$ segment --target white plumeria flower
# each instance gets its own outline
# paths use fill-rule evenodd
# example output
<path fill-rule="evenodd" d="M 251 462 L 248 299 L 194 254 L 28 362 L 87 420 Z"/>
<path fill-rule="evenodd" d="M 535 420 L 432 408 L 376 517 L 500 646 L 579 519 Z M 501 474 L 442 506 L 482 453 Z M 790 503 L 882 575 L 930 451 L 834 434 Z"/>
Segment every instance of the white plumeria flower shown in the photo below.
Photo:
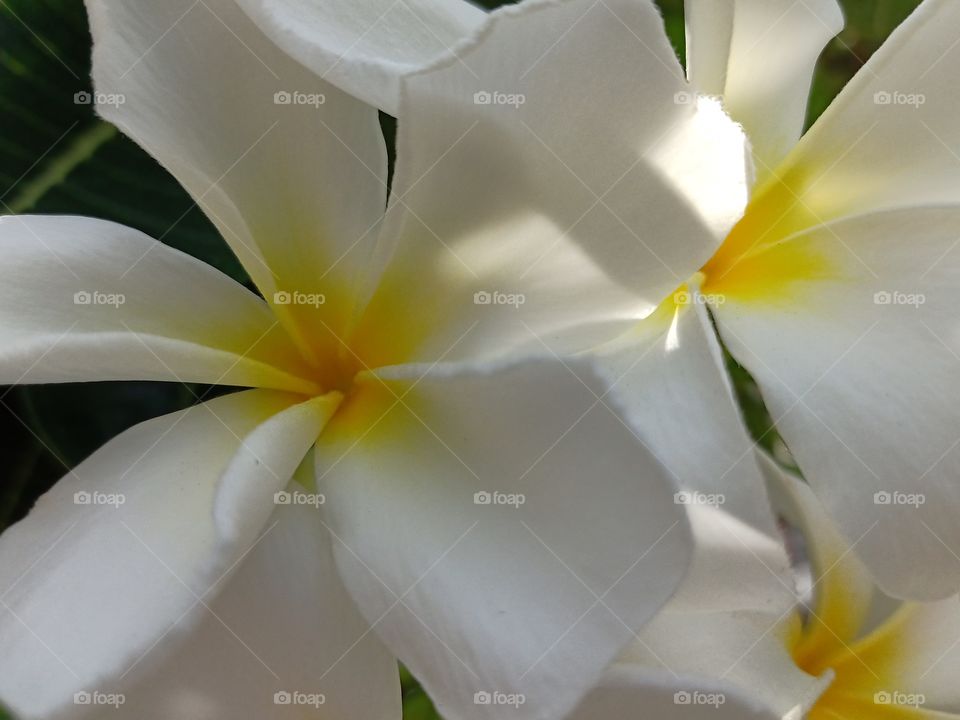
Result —
<path fill-rule="evenodd" d="M 468 227 L 452 171 L 471 164 L 494 143 L 514 146 L 515 164 L 507 176 L 493 168 L 476 179 L 502 188 L 482 204 L 476 208 L 503 219 L 496 235 L 478 232 L 463 253 L 503 244 L 526 269 L 526 252 L 540 258 L 542 225 L 517 212 L 513 198 L 529 197 L 530 178 L 553 171 L 559 194 L 538 200 L 566 233 L 589 239 L 594 251 L 629 244 L 654 251 L 642 270 L 627 260 L 603 266 L 620 288 L 667 267 L 680 289 L 642 329 L 609 347 L 605 364 L 622 393 L 634 426 L 661 441 L 654 448 L 686 487 L 714 486 L 718 494 L 743 467 L 742 432 L 737 429 L 714 327 L 701 308 L 710 305 L 721 339 L 758 382 L 777 427 L 820 497 L 884 589 L 899 598 L 940 599 L 960 589 L 960 483 L 960 418 L 955 397 L 960 387 L 960 331 L 955 318 L 960 256 L 960 85 L 960 5 L 952 0 L 926 0 L 855 77 L 810 131 L 801 138 L 814 65 L 825 44 L 844 24 L 837 0 L 687 0 L 688 71 L 694 90 L 679 88 L 675 103 L 703 107 L 715 97 L 751 138 L 755 180 L 746 212 L 719 247 L 703 248 L 690 241 L 663 247 L 634 212 L 654 221 L 673 207 L 657 196 L 628 196 L 615 176 L 631 173 L 632 153 L 617 150 L 621 135 L 612 132 L 603 152 L 581 138 L 627 109 L 647 128 L 650 110 L 633 104 L 631 92 L 602 93 L 619 62 L 601 72 L 589 61 L 567 70 L 574 83 L 589 74 L 599 87 L 581 99 L 564 90 L 547 104 L 522 74 L 491 85 L 489 67 L 506 64 L 500 55 L 466 50 L 441 72 L 411 82 L 404 93 L 391 85 L 380 90 L 411 122 L 400 135 L 414 145 L 436 147 L 418 173 L 461 135 L 448 176 L 436 172 L 412 194 L 434 197 L 430 210 L 405 218 L 410 225 L 422 218 L 443 237 L 462 237 Z M 298 0 L 242 0 L 243 5 L 287 52 L 350 90 L 359 80 L 336 61 L 341 51 L 362 61 L 373 51 L 372 41 L 344 34 L 322 4 Z M 451 99 L 451 88 L 472 85 L 476 90 L 528 96 L 526 106 L 486 107 L 490 114 L 521 116 L 527 127 L 501 119 L 499 137 L 469 131 L 478 114 Z M 692 198 L 707 216 L 724 219 L 734 187 L 706 181 Z M 642 76 L 645 82 L 669 82 L 674 61 L 661 55 L 662 39 L 636 32 L 660 62 Z M 607 1 L 581 11 L 582 24 L 629 11 Z M 575 52 L 580 33 L 554 47 L 532 42 L 545 58 Z M 443 103 L 445 117 L 429 137 L 415 129 Z M 590 50 L 599 57 L 621 41 L 617 32 Z M 534 126 L 526 115 L 551 108 L 553 121 Z M 636 147 L 635 124 L 628 122 L 625 145 Z M 674 170 L 686 166 L 668 142 Z M 701 323 L 680 319 L 695 309 Z M 605 180 L 597 176 L 600 167 L 615 171 Z M 674 413 L 649 411 L 672 404 Z M 714 426 L 694 431 L 708 417 Z M 626 221 L 604 225 L 612 215 Z M 424 284 L 424 296 L 438 289 Z"/>
<path fill-rule="evenodd" d="M 706 92 L 720 94 L 731 116 L 742 123 L 752 138 L 759 179 L 746 214 L 695 280 L 713 308 L 720 334 L 732 353 L 757 380 L 777 426 L 807 478 L 885 591 L 900 598 L 941 599 L 960 590 L 960 525 L 955 520 L 960 501 L 960 417 L 955 400 L 960 387 L 960 348 L 955 309 L 960 289 L 960 125 L 955 121 L 960 111 L 960 4 L 949 0 L 926 0 L 860 71 L 808 133 L 793 146 L 802 125 L 812 63 L 826 38 L 841 27 L 841 14 L 834 1 L 718 2 L 687 2 L 691 80 Z"/>
<path fill-rule="evenodd" d="M 512 698 L 516 718 L 554 718 L 570 710 L 682 580 L 691 550 L 685 503 L 674 496 L 674 475 L 698 473 L 706 460 L 696 453 L 668 465 L 681 444 L 660 405 L 631 409 L 632 430 L 617 411 L 616 367 L 555 354 L 583 350 L 636 324 L 678 283 L 671 266 L 698 267 L 742 213 L 747 193 L 745 136 L 714 102 L 674 103 L 689 89 L 651 2 L 531 1 L 487 16 L 465 2 L 307 4 L 280 36 L 310 29 L 334 48 L 313 58 L 338 89 L 276 47 L 231 0 L 89 0 L 96 88 L 126 99 L 99 109 L 182 181 L 243 263 L 267 302 L 214 270 L 131 229 L 83 217 L 0 218 L 0 383 L 142 379 L 252 387 L 131 428 L 78 466 L 0 539 L 0 698 L 25 718 L 74 717 L 118 705 L 115 716 L 136 718 L 399 717 L 396 656 L 411 668 L 449 719 L 502 717 L 501 697 Z M 400 115 L 397 167 L 387 212 L 387 159 L 375 105 Z M 748 448 L 726 387 L 712 399 L 728 411 L 735 440 Z M 747 516 L 759 502 L 751 493 L 729 490 L 731 507 Z M 711 348 L 683 360 L 713 362 Z"/>
<path fill-rule="evenodd" d="M 960 669 L 960 603 L 957 596 L 930 603 L 897 601 L 882 593 L 807 484 L 763 458 L 763 464 L 782 514 L 788 518 L 799 572 L 792 578 L 779 539 L 716 513 L 702 512 L 692 521 L 699 547 L 690 578 L 675 599 L 641 632 L 637 641 L 609 669 L 604 679 L 569 720 L 634 717 L 635 707 L 650 709 L 657 718 L 701 718 L 771 720 L 947 719 L 960 717 L 960 691 L 955 680 Z"/>

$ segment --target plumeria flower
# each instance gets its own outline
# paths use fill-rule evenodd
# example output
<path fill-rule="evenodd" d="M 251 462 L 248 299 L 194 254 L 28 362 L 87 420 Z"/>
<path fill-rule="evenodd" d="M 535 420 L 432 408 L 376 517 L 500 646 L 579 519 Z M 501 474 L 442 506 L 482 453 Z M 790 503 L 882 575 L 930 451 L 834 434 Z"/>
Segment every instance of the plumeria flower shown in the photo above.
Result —
<path fill-rule="evenodd" d="M 232 0 L 89 0 L 96 87 L 126 101 L 99 109 L 180 180 L 239 257 L 264 299 L 202 263 L 126 227 L 86 218 L 17 216 L 0 219 L 0 383 L 147 379 L 246 388 L 130 428 L 68 473 L 0 542 L 0 698 L 25 718 L 73 717 L 115 708 L 117 718 L 317 717 L 396 718 L 399 712 L 397 657 L 413 670 L 448 719 L 502 717 L 504 697 L 517 718 L 563 717 L 678 586 L 691 553 L 685 485 L 707 462 L 694 443 L 672 468 L 682 428 L 660 403 L 623 412 L 614 366 L 580 352 L 638 325 L 678 283 L 672 267 L 699 266 L 742 213 L 747 195 L 746 138 L 714 100 L 674 103 L 690 90 L 651 3 L 633 0 L 528 2 L 488 16 L 465 2 L 299 4 L 289 26 L 271 27 L 272 38 L 309 31 L 329 46 L 300 63 L 268 38 Z M 378 107 L 400 116 L 396 172 L 390 180 Z M 731 477 L 746 443 L 727 388 L 703 400 L 722 405 L 732 421 Z M 731 513 L 752 514 L 757 497 L 728 489 Z M 715 362 L 711 346 L 683 361 Z M 700 330 L 707 316 L 688 315 Z"/>
<path fill-rule="evenodd" d="M 419 152 L 421 174 L 455 142 L 443 167 L 417 186 L 411 197 L 431 196 L 431 208 L 398 214 L 411 231 L 423 221 L 466 257 L 495 248 L 508 249 L 519 269 L 508 288 L 530 280 L 530 261 L 543 270 L 562 258 L 539 241 L 543 234 L 579 237 L 594 259 L 617 250 L 601 262 L 614 290 L 631 287 L 651 273 L 676 284 L 662 295 L 646 294 L 652 314 L 643 328 L 604 345 L 602 363 L 621 392 L 633 426 L 659 441 L 654 448 L 684 487 L 724 486 L 744 468 L 741 431 L 727 426 L 735 421 L 717 335 L 757 380 L 772 417 L 809 481 L 885 591 L 899 597 L 935 600 L 960 588 L 960 526 L 954 521 L 960 497 L 960 429 L 954 396 L 960 380 L 960 348 L 954 316 L 960 188 L 960 109 L 958 25 L 960 6 L 950 0 L 926 0 L 867 63 L 810 131 L 802 135 L 813 69 L 823 47 L 844 25 L 836 0 L 688 0 L 687 7 L 689 88 L 675 85 L 676 61 L 662 54 L 663 40 L 633 25 L 622 47 L 623 24 L 590 51 L 602 58 L 607 47 L 636 49 L 637 40 L 649 50 L 633 77 L 678 88 L 673 103 L 704 108 L 717 99 L 750 136 L 752 174 L 749 203 L 733 230 L 706 248 L 686 231 L 682 241 L 663 246 L 646 224 L 675 209 L 657 195 L 631 196 L 636 125 L 652 129 L 648 106 L 634 105 L 632 92 L 596 93 L 612 86 L 620 61 L 602 70 L 586 61 L 553 78 L 556 87 L 589 77 L 599 88 L 583 96 L 555 92 L 552 105 L 537 93 L 538 51 L 546 60 L 570 52 L 595 23 L 640 11 L 607 1 L 579 8 L 575 29 L 561 42 L 531 40 L 533 71 L 492 75 L 511 63 L 502 55 L 465 48 L 442 69 L 401 86 L 389 81 L 391 68 L 410 61 L 404 56 L 385 63 L 392 43 L 348 32 L 336 20 L 338 4 L 285 0 L 241 0 L 263 29 L 293 56 L 353 92 L 362 81 L 341 54 L 381 73 L 381 105 L 401 114 L 401 140 L 434 150 Z M 692 197 L 707 217 L 725 218 L 737 187 L 710 181 Z M 404 305 L 388 291 L 375 298 L 373 318 L 411 312 L 442 289 L 426 282 Z M 544 214 L 535 222 L 516 208 L 542 173 L 554 175 L 553 193 L 536 195 Z M 622 113 L 623 131 L 608 129 L 603 151 L 584 139 Z M 443 253 L 423 231 L 421 265 L 435 264 Z M 488 158 L 496 147 L 512 147 L 514 163 L 505 169 Z M 480 115 L 467 97 L 452 98 L 452 88 L 470 88 L 485 105 Z M 558 330 L 541 338 L 553 349 L 569 350 Z M 472 127 L 480 116 L 499 117 L 489 130 Z M 472 192 L 454 178 L 472 166 Z M 537 125 L 529 116 L 549 108 L 553 119 Z M 579 303 L 583 284 L 577 280 L 567 294 Z M 427 4 L 408 7 L 414 26 Z M 694 161 L 674 157 L 669 166 L 675 169 Z M 482 210 L 486 226 L 465 218 Z M 632 253 L 650 249 L 645 263 Z M 681 317 L 696 312 L 700 324 Z M 436 38 L 450 38 L 452 24 Z"/>
<path fill-rule="evenodd" d="M 960 586 L 960 529 L 955 521 L 960 492 L 960 416 L 953 400 L 960 382 L 957 323 L 954 319 L 960 255 L 955 251 L 960 230 L 960 131 L 955 120 L 960 109 L 958 22 L 960 6 L 948 0 L 926 0 L 859 72 L 823 116 L 798 142 L 812 62 L 825 38 L 840 27 L 840 13 L 832 0 L 804 3 L 688 3 L 691 80 L 705 93 L 721 95 L 728 113 L 743 124 L 752 138 L 758 178 L 747 212 L 695 280 L 714 312 L 720 334 L 734 356 L 756 377 L 777 426 L 813 487 L 884 590 L 901 598 L 936 599 L 955 594 Z"/>
<path fill-rule="evenodd" d="M 894 600 L 882 592 L 807 484 L 764 458 L 764 470 L 774 489 L 775 504 L 786 521 L 794 569 L 792 578 L 780 537 L 733 521 L 723 514 L 700 512 L 693 522 L 699 547 L 694 568 L 683 589 L 645 629 L 573 715 L 571 720 L 631 717 L 635 707 L 649 708 L 662 718 L 748 718 L 758 720 L 946 719 L 960 717 L 960 692 L 955 681 L 960 667 L 960 603 L 957 596 L 927 603 Z"/>

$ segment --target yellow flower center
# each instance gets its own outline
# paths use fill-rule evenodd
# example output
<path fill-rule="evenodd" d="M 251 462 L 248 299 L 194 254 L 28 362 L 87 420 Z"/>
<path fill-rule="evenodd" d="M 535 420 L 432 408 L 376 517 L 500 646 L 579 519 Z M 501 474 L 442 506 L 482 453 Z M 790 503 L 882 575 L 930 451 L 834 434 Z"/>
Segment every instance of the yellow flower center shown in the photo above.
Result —
<path fill-rule="evenodd" d="M 769 180 L 755 192 L 742 218 L 732 230 L 715 254 L 702 269 L 703 279 L 702 290 L 705 294 L 724 297 L 735 302 L 761 301 L 778 303 L 789 299 L 795 286 L 801 282 L 835 277 L 840 270 L 834 256 L 808 237 L 789 239 L 797 233 L 818 225 L 834 217 L 838 210 L 822 207 L 811 184 L 798 169 Z"/>

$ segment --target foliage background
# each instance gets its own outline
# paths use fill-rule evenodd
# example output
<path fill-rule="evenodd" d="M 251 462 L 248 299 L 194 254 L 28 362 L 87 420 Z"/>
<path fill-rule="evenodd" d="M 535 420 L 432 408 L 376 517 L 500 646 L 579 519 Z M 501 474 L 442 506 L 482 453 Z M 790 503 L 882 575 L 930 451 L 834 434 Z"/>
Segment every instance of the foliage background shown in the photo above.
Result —
<path fill-rule="evenodd" d="M 83 0 L 0 0 L 0 214 L 25 212 L 88 215 L 127 224 L 195 256 L 249 285 L 249 280 L 218 234 L 177 183 L 144 152 L 94 115 L 91 105 L 74 102 L 76 94 L 90 91 L 90 40 Z M 187 407 L 214 389 L 168 383 L 127 382 L 0 387 L 0 530 L 23 516 L 37 498 L 62 475 L 114 435 L 147 418 Z M 895 27 L 918 5 L 920 0 L 841 0 L 847 16 L 847 28 L 825 51 L 816 76 L 808 122 L 812 122 Z M 756 389 L 745 372 L 730 362 L 751 431 L 768 447 L 776 440 Z M 405 720 L 433 720 L 438 717 L 414 679 L 404 674 Z M 660 0 L 668 32 L 682 58 L 684 50 L 682 0 Z M 393 120 L 384 116 L 385 130 L 392 132 Z M 490 9 L 506 2 L 481 0 Z M 0 708 L 0 720 L 9 719 Z"/>

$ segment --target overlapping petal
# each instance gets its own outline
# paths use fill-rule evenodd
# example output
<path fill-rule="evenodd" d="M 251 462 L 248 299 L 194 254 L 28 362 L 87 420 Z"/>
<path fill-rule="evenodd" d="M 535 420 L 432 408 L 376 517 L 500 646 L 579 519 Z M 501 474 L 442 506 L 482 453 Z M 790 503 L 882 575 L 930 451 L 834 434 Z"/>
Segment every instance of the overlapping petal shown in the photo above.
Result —
<path fill-rule="evenodd" d="M 798 231 L 842 217 L 891 209 L 957 203 L 960 199 L 960 127 L 955 121 L 960 108 L 960 51 L 955 30 L 960 22 L 960 6 L 950 0 L 926 0 L 890 37 L 862 68 L 803 138 L 776 173 L 754 198 L 750 231 L 754 239 L 770 244 Z"/>
<path fill-rule="evenodd" d="M 156 380 L 254 386 L 304 392 L 317 390 L 309 368 L 264 302 L 220 272 L 135 230 L 107 222 L 75 217 L 12 216 L 0 219 L 0 384 L 109 380 Z"/>
<path fill-rule="evenodd" d="M 264 32 L 295 58 L 341 89 L 395 116 L 400 112 L 401 79 L 403 75 L 428 63 L 471 34 L 484 21 L 484 11 L 466 0 L 377 0 L 360 3 L 349 0 L 330 0 L 320 3 L 307 0 L 240 0 L 240 4 Z"/>
<path fill-rule="evenodd" d="M 748 437 L 727 376 L 721 349 L 706 308 L 706 300 L 697 288 L 685 288 L 668 299 L 659 310 L 630 331 L 595 351 L 597 365 L 613 388 L 611 397 L 622 409 L 625 418 L 672 475 L 682 492 L 680 499 L 692 506 L 713 504 L 750 525 L 771 535 L 775 533 L 764 481 L 756 466 L 752 441 Z"/>
<path fill-rule="evenodd" d="M 396 661 L 382 646 L 338 580 L 331 550 L 331 538 L 318 520 L 316 506 L 279 505 L 263 536 L 243 559 L 236 573 L 212 591 L 212 600 L 196 608 L 182 623 L 193 626 L 189 635 L 151 650 L 122 683 L 125 703 L 112 717 L 149 720 L 230 720 L 237 717 L 396 720 L 401 717 L 399 677 Z M 307 493 L 302 486 L 290 486 L 291 493 Z"/>
<path fill-rule="evenodd" d="M 837 0 L 816 0 L 801 2 L 790 0 L 686 0 L 688 77 L 699 91 L 722 98 L 726 111 L 746 129 L 757 163 L 757 176 L 760 181 L 769 176 L 800 138 L 803 131 L 815 63 L 827 42 L 843 29 L 843 15 Z"/>
<path fill-rule="evenodd" d="M 610 338 L 653 310 L 661 299 L 698 269 L 742 211 L 747 197 L 748 166 L 742 132 L 713 101 L 692 96 L 655 8 L 648 1 L 534 0 L 494 11 L 481 32 L 447 58 L 404 80 L 397 167 L 392 203 L 375 260 L 370 303 L 357 332 L 356 345 L 369 366 L 410 361 L 435 361 L 469 330 L 446 360 L 501 353 L 518 348 L 583 349 Z"/>
<path fill-rule="evenodd" d="M 695 553 L 690 572 L 676 597 L 645 627 L 574 713 L 575 720 L 603 717 L 622 719 L 634 717 L 637 709 L 656 710 L 656 717 L 671 718 L 743 717 L 783 720 L 799 719 L 813 705 L 831 679 L 829 673 L 817 679 L 799 669 L 791 656 L 789 644 L 797 599 L 788 561 L 779 538 L 765 534 L 717 508 L 701 507 L 692 509 L 691 522 L 695 538 Z"/>
<path fill-rule="evenodd" d="M 635 632 L 671 594 L 684 574 L 690 545 L 684 508 L 674 502 L 670 477 L 619 418 L 597 399 L 605 391 L 587 362 L 529 361 L 498 369 L 395 367 L 367 377 L 324 432 L 317 449 L 318 488 L 328 497 L 324 510 L 336 539 L 335 556 L 347 586 L 370 623 L 425 686 L 443 715 L 451 719 L 501 717 L 505 711 L 519 718 L 560 717 L 576 703 Z"/>
<path fill-rule="evenodd" d="M 222 484 L 241 492 L 243 487 L 290 479 L 330 412 L 322 398 L 302 407 L 299 396 L 257 389 L 228 396 L 135 426 L 96 452 L 41 498 L 28 517 L 5 532 L 0 541 L 2 580 L 0 616 L 0 697 L 24 717 L 45 716 L 74 708 L 74 692 L 110 691 L 157 642 L 187 630 L 186 617 L 243 558 L 256 542 L 266 519 L 250 506 L 241 507 L 263 523 L 235 521 L 240 531 L 224 534 L 214 520 L 216 503 L 232 493 L 217 493 Z"/>
<path fill-rule="evenodd" d="M 955 247 L 960 214 L 954 206 L 877 213 L 830 223 L 765 249 L 745 260 L 723 281 L 726 303 L 716 311 L 720 331 L 732 353 L 755 375 L 780 430 L 809 481 L 885 591 L 900 598 L 935 599 L 955 594 L 960 586 L 960 536 L 954 512 L 960 497 L 955 479 L 960 469 L 960 431 L 954 399 L 960 382 L 956 281 L 958 265 Z M 768 289 L 757 296 L 748 276 L 768 278 Z"/>
<path fill-rule="evenodd" d="M 158 159 L 188 190 L 197 204 L 207 212 L 298 343 L 321 364 L 339 347 L 330 336 L 340 333 L 352 306 L 353 276 L 367 260 L 385 204 L 387 161 L 376 110 L 342 93 L 289 57 L 262 34 L 232 0 L 144 2 L 89 0 L 88 7 L 94 41 L 93 73 L 96 87 L 105 97 L 120 96 L 123 102 L 101 103 L 97 109 Z"/>

